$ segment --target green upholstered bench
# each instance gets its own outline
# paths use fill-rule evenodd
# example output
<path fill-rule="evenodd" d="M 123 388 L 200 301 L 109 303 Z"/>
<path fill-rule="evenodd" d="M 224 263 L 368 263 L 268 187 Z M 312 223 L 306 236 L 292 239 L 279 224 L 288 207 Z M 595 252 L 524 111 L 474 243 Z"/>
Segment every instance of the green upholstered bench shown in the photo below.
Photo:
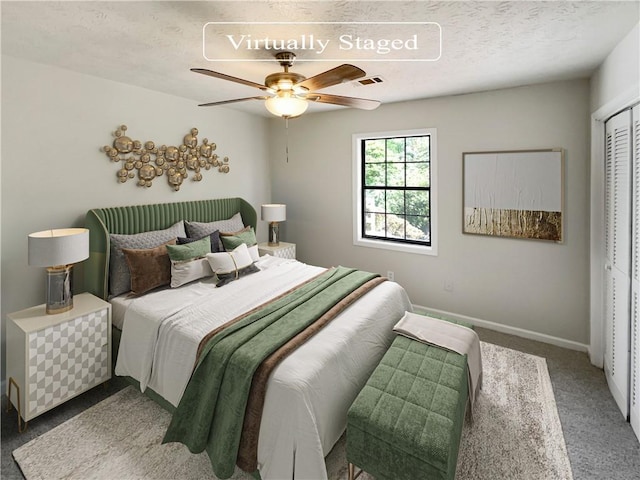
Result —
<path fill-rule="evenodd" d="M 397 336 L 348 412 L 346 449 L 350 480 L 354 478 L 355 465 L 380 480 L 454 479 L 459 447 L 468 396 L 467 357 L 462 355 L 401 336 Z"/>

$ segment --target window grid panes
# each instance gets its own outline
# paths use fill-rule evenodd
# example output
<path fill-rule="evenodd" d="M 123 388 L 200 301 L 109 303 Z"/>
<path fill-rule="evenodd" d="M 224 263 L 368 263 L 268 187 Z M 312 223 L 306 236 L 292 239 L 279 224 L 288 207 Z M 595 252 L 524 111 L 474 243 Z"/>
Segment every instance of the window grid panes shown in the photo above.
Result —
<path fill-rule="evenodd" d="M 399 136 L 361 140 L 362 164 L 362 237 L 402 243 L 431 246 L 430 209 L 430 134 L 416 136 Z"/>

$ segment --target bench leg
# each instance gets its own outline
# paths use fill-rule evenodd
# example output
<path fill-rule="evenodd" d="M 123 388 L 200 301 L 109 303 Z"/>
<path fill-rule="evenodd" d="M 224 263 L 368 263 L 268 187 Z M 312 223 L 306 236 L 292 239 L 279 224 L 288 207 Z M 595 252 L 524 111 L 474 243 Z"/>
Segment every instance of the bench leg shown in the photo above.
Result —
<path fill-rule="evenodd" d="M 349 462 L 348 465 L 348 480 L 354 480 L 364 471 L 361 469 L 357 472 L 359 473 L 355 473 L 355 465 Z"/>

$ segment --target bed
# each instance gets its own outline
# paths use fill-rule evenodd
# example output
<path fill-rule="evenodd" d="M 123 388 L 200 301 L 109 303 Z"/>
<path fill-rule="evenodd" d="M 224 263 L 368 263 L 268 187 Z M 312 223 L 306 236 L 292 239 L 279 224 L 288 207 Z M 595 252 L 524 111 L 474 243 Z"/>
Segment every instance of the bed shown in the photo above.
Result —
<path fill-rule="evenodd" d="M 216 287 L 217 276 L 207 276 L 172 288 L 162 287 L 134 297 L 127 294 L 112 295 L 111 284 L 113 278 L 114 246 L 120 238 L 170 229 L 177 224 L 199 225 L 227 221 L 240 215 L 243 226 L 255 229 L 257 221 L 255 209 L 241 197 L 160 204 L 92 209 L 86 215 L 86 225 L 90 232 L 90 256 L 84 268 L 85 286 L 88 291 L 111 302 L 113 306 L 114 342 L 117 347 L 115 374 L 128 377 L 146 393 L 170 410 L 180 412 L 180 405 L 193 390 L 190 380 L 202 341 L 210 330 L 216 331 L 268 305 L 275 305 L 293 290 L 300 290 L 337 272 L 351 275 L 342 267 L 328 269 L 304 264 L 298 261 L 267 256 L 252 259 L 256 272 L 235 279 L 222 287 Z M 267 377 L 256 443 L 256 467 L 261 479 L 327 479 L 324 458 L 344 432 L 348 409 L 393 339 L 393 326 L 411 306 L 406 293 L 397 283 L 375 279 L 376 283 L 344 306 L 325 326 L 277 363 Z M 215 443 L 215 430 L 209 440 Z"/>

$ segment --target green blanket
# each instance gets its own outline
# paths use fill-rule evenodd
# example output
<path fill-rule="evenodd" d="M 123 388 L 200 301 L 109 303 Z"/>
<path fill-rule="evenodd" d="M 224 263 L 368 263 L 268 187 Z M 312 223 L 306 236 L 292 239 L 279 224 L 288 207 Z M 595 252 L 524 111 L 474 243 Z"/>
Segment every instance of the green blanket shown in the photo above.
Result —
<path fill-rule="evenodd" d="M 201 353 L 200 358 L 169 426 L 163 442 L 180 442 L 186 445 L 193 454 L 206 450 L 210 458 L 214 473 L 221 479 L 229 478 L 233 474 L 238 453 L 246 405 L 254 373 L 262 361 L 274 352 L 283 344 L 312 324 L 334 305 L 359 287 L 379 275 L 343 267 L 338 267 L 328 271 L 312 281 L 232 324 L 211 338 Z"/>

